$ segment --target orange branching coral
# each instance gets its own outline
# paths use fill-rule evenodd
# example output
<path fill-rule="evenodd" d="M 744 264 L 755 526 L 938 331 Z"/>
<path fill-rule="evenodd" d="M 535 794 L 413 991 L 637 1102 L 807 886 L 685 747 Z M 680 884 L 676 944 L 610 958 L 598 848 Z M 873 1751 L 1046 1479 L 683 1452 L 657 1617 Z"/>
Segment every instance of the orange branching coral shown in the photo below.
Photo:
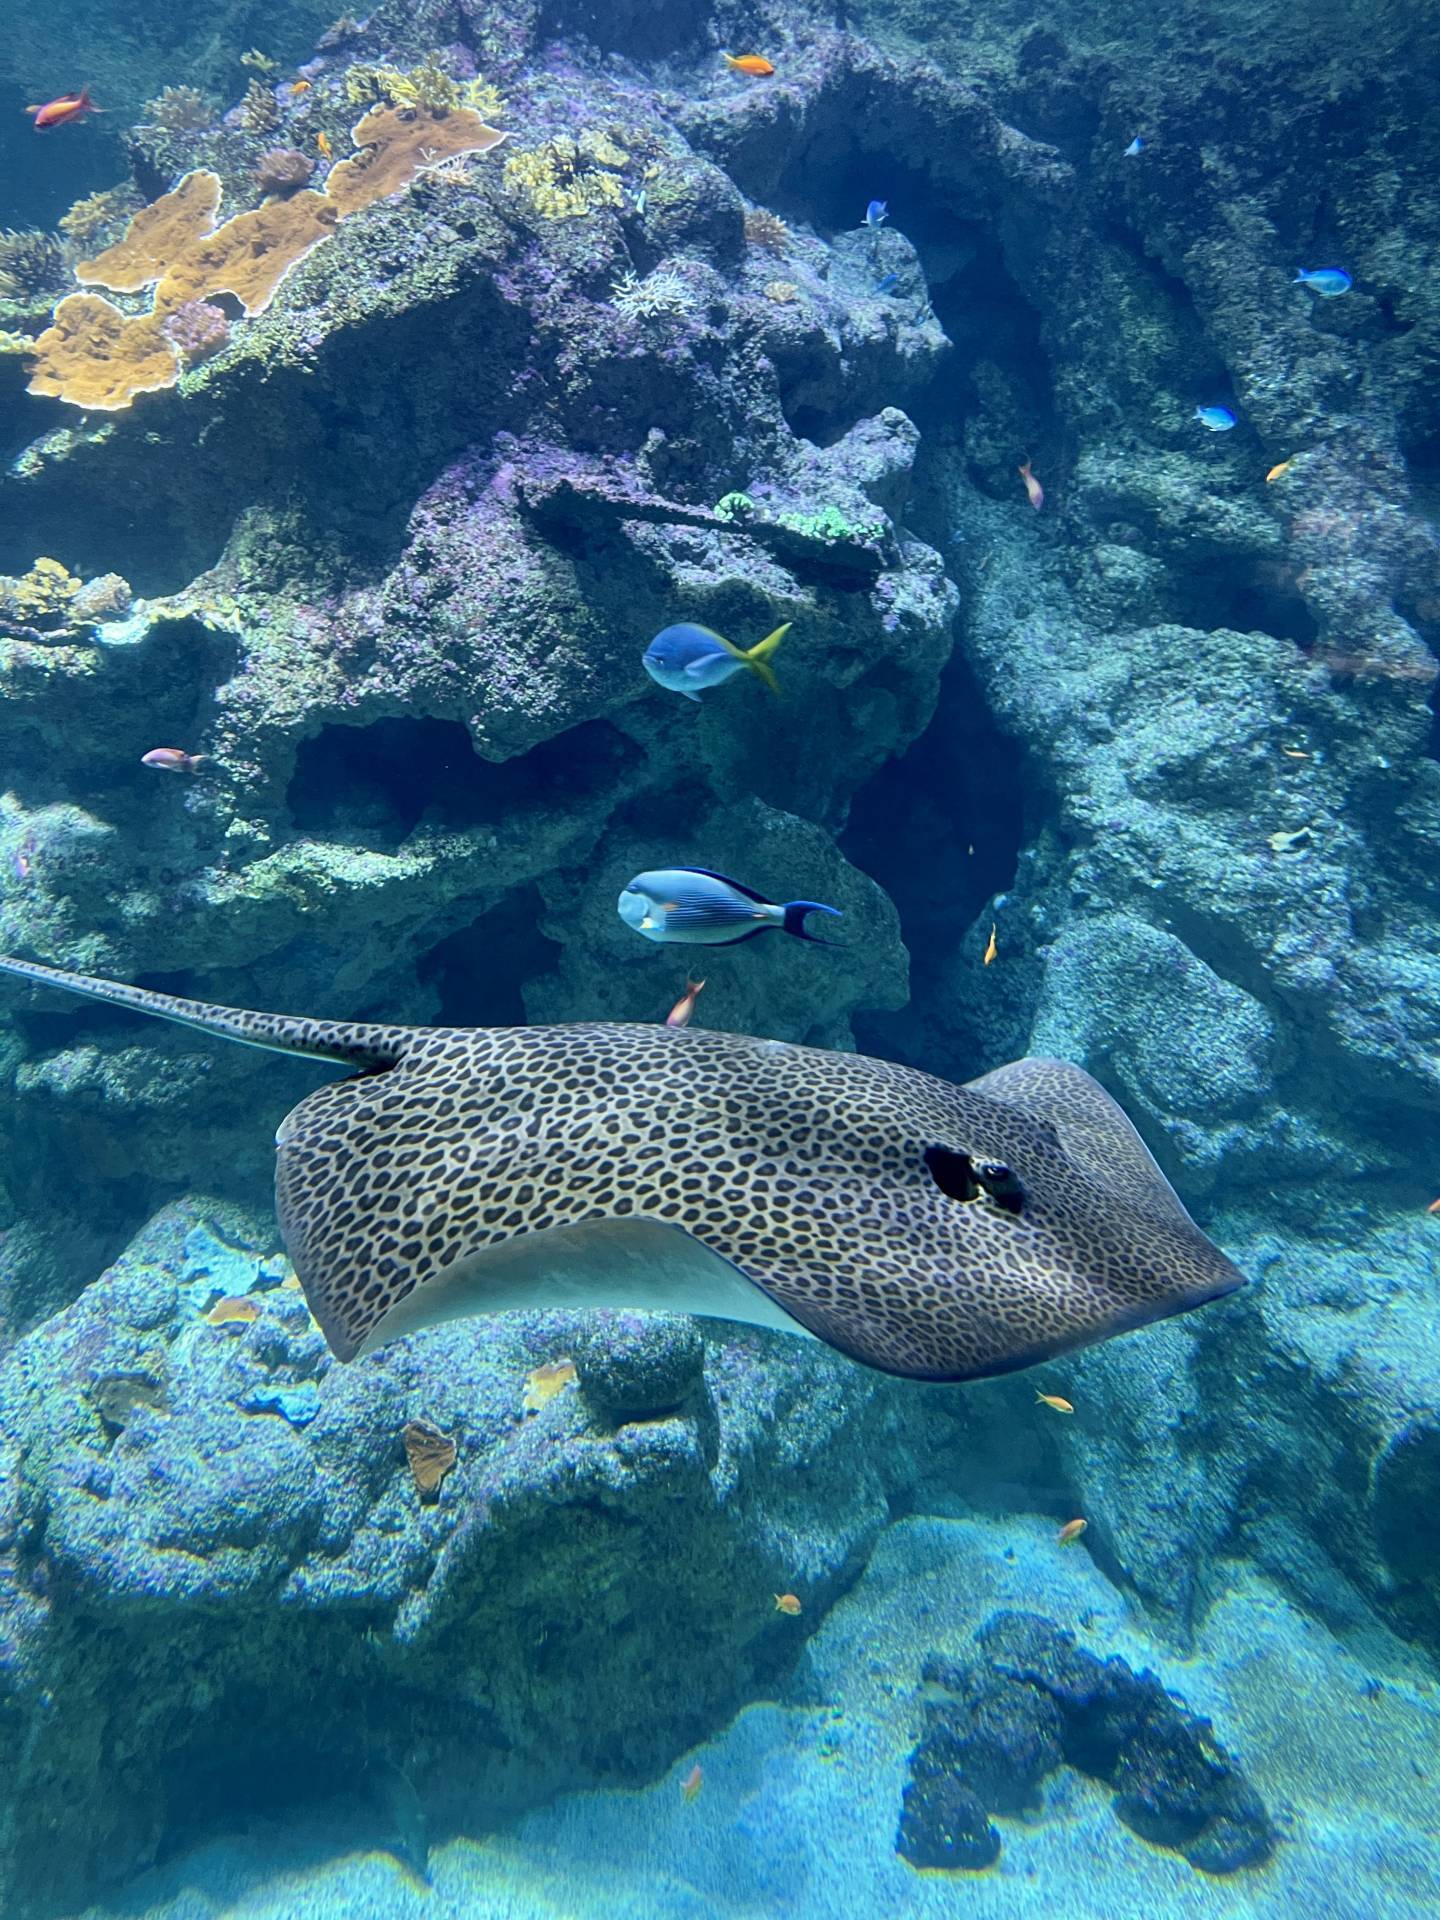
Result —
<path fill-rule="evenodd" d="M 339 215 L 327 195 L 307 189 L 283 201 L 268 201 L 257 209 L 240 214 L 193 244 L 170 266 L 155 291 L 156 309 L 169 311 L 187 302 L 224 292 L 236 297 L 250 316 L 265 311 L 286 274 L 315 247 L 332 235 Z"/>
<path fill-rule="evenodd" d="M 162 315 L 126 316 L 102 296 L 88 293 L 66 296 L 55 309 L 51 326 L 36 339 L 28 390 L 34 394 L 58 397 L 87 410 L 118 411 L 128 407 L 136 394 L 173 386 L 181 371 L 175 349 L 162 330 Z"/>
<path fill-rule="evenodd" d="M 371 108 L 352 130 L 352 140 L 362 152 L 333 166 L 325 188 L 343 218 L 403 189 L 425 168 L 455 155 L 486 151 L 504 141 L 506 134 L 487 125 L 478 113 L 468 108 L 443 109 L 379 107 Z"/>
<path fill-rule="evenodd" d="M 75 277 L 84 285 L 101 285 L 114 291 L 135 292 L 159 280 L 170 265 L 213 229 L 221 198 L 221 178 L 207 170 L 195 170 L 182 177 L 177 186 L 134 215 L 123 238 L 91 260 L 79 263 Z"/>

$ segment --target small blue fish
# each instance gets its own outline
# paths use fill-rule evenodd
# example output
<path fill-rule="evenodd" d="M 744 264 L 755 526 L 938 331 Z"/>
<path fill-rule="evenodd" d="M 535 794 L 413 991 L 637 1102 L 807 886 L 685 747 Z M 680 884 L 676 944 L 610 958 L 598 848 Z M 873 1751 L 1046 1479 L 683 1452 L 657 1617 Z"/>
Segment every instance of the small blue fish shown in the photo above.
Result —
<path fill-rule="evenodd" d="M 1135 157 L 1146 151 L 1146 143 L 1142 137 L 1136 136 L 1125 150 L 1125 157 Z"/>
<path fill-rule="evenodd" d="M 1237 423 L 1237 417 L 1231 410 L 1223 406 L 1196 406 L 1194 417 L 1209 430 L 1215 432 L 1224 432 L 1233 429 Z"/>
<path fill-rule="evenodd" d="M 876 284 L 873 291 L 876 295 L 889 293 L 899 285 L 899 275 L 894 272 L 888 272 Z"/>
<path fill-rule="evenodd" d="M 670 944 L 729 945 L 748 940 L 765 931 L 778 930 L 817 944 L 830 944 L 805 931 L 804 921 L 810 911 L 840 916 L 840 910 L 816 902 L 799 900 L 778 904 L 724 876 L 703 868 L 652 870 L 636 876 L 618 898 L 618 913 L 626 925 L 652 941 Z"/>
<path fill-rule="evenodd" d="M 751 670 L 773 694 L 780 690 L 769 660 L 790 629 L 788 621 L 748 650 L 743 650 L 713 631 L 689 622 L 666 627 L 652 640 L 643 656 L 643 664 L 655 682 L 698 702 L 701 690 L 719 686 L 743 669 Z"/>
<path fill-rule="evenodd" d="M 1342 269 L 1331 267 L 1311 270 L 1298 269 L 1294 283 L 1306 286 L 1325 298 L 1333 298 L 1348 292 L 1353 284 L 1351 275 Z"/>
<path fill-rule="evenodd" d="M 880 200 L 872 200 L 867 207 L 865 215 L 865 225 L 872 227 L 877 227 L 883 223 L 888 216 L 888 204 Z"/>

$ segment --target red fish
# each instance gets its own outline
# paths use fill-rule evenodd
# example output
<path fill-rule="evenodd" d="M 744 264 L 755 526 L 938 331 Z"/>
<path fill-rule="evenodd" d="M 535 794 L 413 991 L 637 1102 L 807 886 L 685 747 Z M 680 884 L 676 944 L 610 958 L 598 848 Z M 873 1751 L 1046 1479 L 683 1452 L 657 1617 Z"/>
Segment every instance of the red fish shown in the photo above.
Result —
<path fill-rule="evenodd" d="M 87 85 L 78 91 L 64 94 L 45 104 L 28 106 L 25 111 L 33 117 L 36 131 L 44 130 L 84 118 L 90 114 L 105 111 L 94 104 L 89 94 Z"/>
<path fill-rule="evenodd" d="M 672 1009 L 667 1017 L 666 1025 L 671 1028 L 682 1028 L 688 1025 L 694 1013 L 697 997 L 705 985 L 704 979 L 698 980 L 687 979 L 685 993 Z"/>
<path fill-rule="evenodd" d="M 149 768 L 179 773 L 194 773 L 201 763 L 203 756 L 172 747 L 159 747 L 149 751 L 142 756 L 141 764 Z"/>
<path fill-rule="evenodd" d="M 1019 465 L 1018 471 L 1023 481 L 1030 504 L 1037 511 L 1042 508 L 1044 500 L 1044 490 L 1040 482 L 1032 473 L 1030 460 Z"/>

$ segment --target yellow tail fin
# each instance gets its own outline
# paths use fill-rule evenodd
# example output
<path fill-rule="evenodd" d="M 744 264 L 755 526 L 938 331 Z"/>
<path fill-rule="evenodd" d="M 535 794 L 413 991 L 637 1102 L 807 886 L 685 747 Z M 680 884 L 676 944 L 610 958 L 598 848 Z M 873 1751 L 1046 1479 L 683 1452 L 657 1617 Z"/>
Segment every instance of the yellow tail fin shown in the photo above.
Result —
<path fill-rule="evenodd" d="M 772 694 L 779 695 L 780 691 L 779 683 L 768 661 L 778 648 L 793 623 L 786 622 L 751 648 L 740 652 L 739 656 L 743 662 L 762 682 Z"/>

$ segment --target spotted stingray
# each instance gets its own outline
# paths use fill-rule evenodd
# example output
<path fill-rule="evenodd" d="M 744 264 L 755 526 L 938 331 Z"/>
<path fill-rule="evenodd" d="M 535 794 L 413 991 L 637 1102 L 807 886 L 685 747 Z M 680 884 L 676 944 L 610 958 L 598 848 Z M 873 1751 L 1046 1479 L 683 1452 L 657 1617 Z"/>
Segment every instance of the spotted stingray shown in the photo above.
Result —
<path fill-rule="evenodd" d="M 960 1382 L 1005 1373 L 1216 1299 L 1243 1285 L 1243 1276 L 1195 1226 L 1121 1109 L 1078 1067 L 1028 1058 L 958 1086 L 895 1063 L 739 1035 L 658 1025 L 596 1024 L 469 1030 L 352 1023 L 234 1010 L 2 958 L 0 971 L 136 1009 L 254 1046 L 345 1064 L 357 1072 L 307 1095 L 277 1131 L 276 1210 L 311 1312 L 343 1362 L 438 1321 L 526 1306 L 667 1308 L 810 1333 L 867 1366 L 914 1379 Z"/>

